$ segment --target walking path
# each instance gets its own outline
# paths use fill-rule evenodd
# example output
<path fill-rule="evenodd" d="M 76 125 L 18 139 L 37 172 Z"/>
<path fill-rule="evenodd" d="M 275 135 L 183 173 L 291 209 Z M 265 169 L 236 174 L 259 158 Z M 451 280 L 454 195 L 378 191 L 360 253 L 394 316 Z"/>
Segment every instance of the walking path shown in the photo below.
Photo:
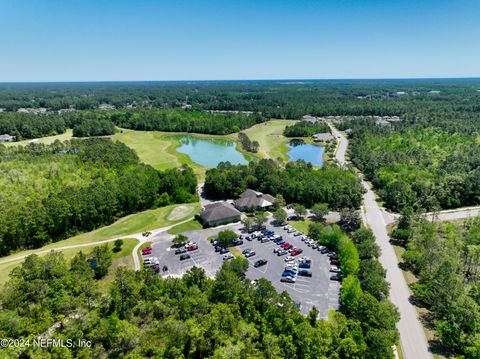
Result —
<path fill-rule="evenodd" d="M 405 359 L 429 359 L 433 357 L 429 350 L 428 342 L 415 308 L 410 301 L 410 292 L 408 286 L 398 265 L 398 261 L 393 248 L 390 243 L 385 221 L 384 217 L 385 213 L 378 204 L 374 193 L 370 185 L 362 179 L 362 184 L 366 191 L 363 198 L 362 216 L 365 224 L 370 227 L 381 250 L 380 262 L 387 272 L 386 278 L 390 285 L 390 300 L 399 310 L 401 318 L 397 325 L 400 335 L 400 341 Z M 340 165 L 344 166 L 347 164 L 345 156 L 348 144 L 348 140 L 330 123 L 329 125 L 333 134 L 337 139 L 338 145 L 335 154 L 336 158 Z"/>

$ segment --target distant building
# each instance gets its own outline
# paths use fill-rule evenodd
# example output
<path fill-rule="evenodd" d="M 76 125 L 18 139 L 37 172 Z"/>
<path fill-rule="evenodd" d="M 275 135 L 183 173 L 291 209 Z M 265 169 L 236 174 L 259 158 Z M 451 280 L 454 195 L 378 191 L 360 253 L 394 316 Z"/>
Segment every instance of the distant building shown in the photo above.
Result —
<path fill-rule="evenodd" d="M 98 109 L 103 110 L 115 110 L 115 106 L 114 105 L 106 104 L 102 104 L 98 106 Z"/>
<path fill-rule="evenodd" d="M 271 207 L 276 201 L 274 197 L 268 194 L 264 194 L 260 192 L 255 191 L 251 189 L 248 189 L 240 195 L 239 199 L 235 200 L 234 203 L 235 206 L 238 210 L 243 211 L 258 209 L 265 209 Z"/>
<path fill-rule="evenodd" d="M 2 134 L 4 135 L 0 135 L 0 142 L 13 142 L 17 139 L 15 138 L 17 137 L 6 134 Z"/>
<path fill-rule="evenodd" d="M 45 114 L 47 113 L 47 109 L 45 108 L 20 108 L 16 111 L 19 113 L 27 113 L 37 115 Z"/>
<path fill-rule="evenodd" d="M 0 108 L 0 113 L 5 111 L 5 109 L 4 108 Z"/>
<path fill-rule="evenodd" d="M 319 121 L 319 119 L 313 116 L 309 115 L 305 115 L 302 117 L 302 121 L 311 123 L 315 123 Z"/>
<path fill-rule="evenodd" d="M 433 90 L 429 91 L 429 94 L 440 94 L 440 91 L 438 90 Z"/>
<path fill-rule="evenodd" d="M 66 109 L 61 109 L 57 111 L 59 115 L 66 113 L 74 112 L 76 110 L 73 108 L 64 108 Z"/>
<path fill-rule="evenodd" d="M 407 93 L 403 91 L 399 91 L 395 93 L 397 94 L 395 95 L 402 96 L 407 95 Z"/>
<path fill-rule="evenodd" d="M 241 213 L 230 204 L 226 202 L 217 202 L 207 205 L 201 210 L 200 217 L 205 226 L 215 226 L 228 223 L 237 222 L 241 220 Z"/>
<path fill-rule="evenodd" d="M 330 133 L 317 133 L 319 134 L 315 134 L 311 137 L 313 138 L 314 142 L 325 142 L 330 141 L 334 139 L 333 135 Z"/>

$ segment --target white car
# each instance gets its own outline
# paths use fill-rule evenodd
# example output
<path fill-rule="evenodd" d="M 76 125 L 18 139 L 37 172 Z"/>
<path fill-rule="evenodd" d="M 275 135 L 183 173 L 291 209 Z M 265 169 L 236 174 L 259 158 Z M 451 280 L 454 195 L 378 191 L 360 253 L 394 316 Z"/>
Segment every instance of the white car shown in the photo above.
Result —
<path fill-rule="evenodd" d="M 286 262 L 294 262 L 295 260 L 295 258 L 291 256 L 287 256 L 284 260 Z"/>
<path fill-rule="evenodd" d="M 292 227 L 290 225 L 286 225 L 285 227 L 284 225 L 284 230 L 288 230 Z"/>
<path fill-rule="evenodd" d="M 232 253 L 228 253 L 223 256 L 223 260 L 229 260 L 234 258 L 233 254 Z"/>
<path fill-rule="evenodd" d="M 330 267 L 330 272 L 335 273 L 341 273 L 341 269 L 335 266 L 331 266 L 333 267 Z"/>
<path fill-rule="evenodd" d="M 300 258 L 299 261 L 304 262 L 310 262 L 311 260 L 308 256 L 304 256 Z"/>

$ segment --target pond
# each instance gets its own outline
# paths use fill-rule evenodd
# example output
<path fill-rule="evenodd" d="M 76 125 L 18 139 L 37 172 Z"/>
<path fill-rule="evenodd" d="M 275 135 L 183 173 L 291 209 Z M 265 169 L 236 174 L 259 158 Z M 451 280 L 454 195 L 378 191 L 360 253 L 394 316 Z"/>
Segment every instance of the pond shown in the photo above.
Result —
<path fill-rule="evenodd" d="M 286 145 L 291 149 L 287 153 L 291 161 L 302 160 L 309 162 L 316 166 L 323 166 L 323 161 L 324 147 L 316 145 L 311 144 L 307 144 L 302 141 L 292 141 Z"/>
<path fill-rule="evenodd" d="M 181 146 L 177 148 L 177 152 L 187 154 L 192 160 L 192 161 L 205 167 L 212 168 L 216 167 L 221 162 L 228 161 L 233 164 L 247 164 L 248 161 L 243 154 L 236 149 L 236 145 L 234 142 L 220 139 L 206 139 L 188 135 L 183 135 L 179 139 Z"/>

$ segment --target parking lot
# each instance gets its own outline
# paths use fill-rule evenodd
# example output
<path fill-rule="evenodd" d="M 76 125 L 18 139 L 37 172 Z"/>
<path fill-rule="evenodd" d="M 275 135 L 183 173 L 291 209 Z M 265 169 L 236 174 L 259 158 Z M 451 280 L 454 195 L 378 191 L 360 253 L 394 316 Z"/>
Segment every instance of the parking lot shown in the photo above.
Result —
<path fill-rule="evenodd" d="M 312 277 L 296 276 L 296 283 L 285 283 L 280 281 L 285 265 L 285 258 L 289 255 L 279 256 L 272 251 L 279 246 L 272 241 L 262 243 L 255 239 L 251 241 L 244 240 L 242 245 L 235 247 L 240 252 L 246 249 L 255 250 L 255 255 L 246 259 L 251 263 L 247 272 L 247 277 L 252 280 L 262 278 L 268 278 L 279 292 L 287 291 L 300 308 L 302 313 L 307 314 L 314 305 L 320 312 L 320 316 L 326 319 L 329 310 L 339 308 L 340 283 L 331 279 L 329 257 L 308 246 L 301 240 L 301 236 L 294 237 L 293 233 L 289 233 L 282 227 L 275 227 L 267 223 L 266 228 L 273 231 L 295 247 L 303 249 L 303 253 L 299 254 L 296 258 L 306 256 L 311 259 L 311 269 Z M 194 266 L 203 268 L 209 277 L 213 277 L 223 263 L 223 255 L 216 252 L 213 245 L 207 239 L 225 229 L 230 229 L 240 234 L 241 223 L 221 227 L 183 233 L 192 241 L 198 243 L 199 249 L 189 252 L 191 258 L 181 261 L 178 255 L 174 254 L 175 250 L 171 248 L 171 240 L 155 240 L 152 255 L 158 257 L 161 266 L 166 265 L 169 269 L 164 274 L 161 270 L 161 275 L 180 276 Z M 267 259 L 267 264 L 257 268 L 253 264 L 260 259 Z"/>

